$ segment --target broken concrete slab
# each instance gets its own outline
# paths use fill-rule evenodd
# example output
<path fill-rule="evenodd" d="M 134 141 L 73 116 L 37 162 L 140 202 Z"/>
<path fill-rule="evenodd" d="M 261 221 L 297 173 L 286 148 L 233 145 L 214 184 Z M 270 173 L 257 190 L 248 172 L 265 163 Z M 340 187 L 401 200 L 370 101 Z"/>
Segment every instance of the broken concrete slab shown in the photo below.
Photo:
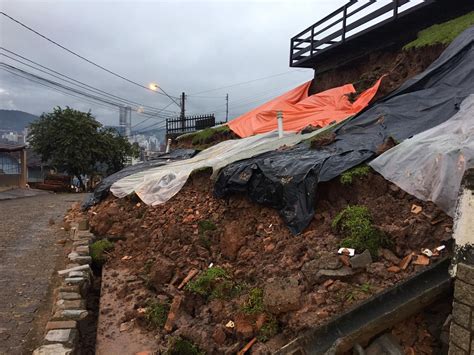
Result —
<path fill-rule="evenodd" d="M 372 257 L 369 250 L 367 248 L 363 253 L 356 255 L 353 256 L 350 260 L 351 267 L 354 269 L 363 269 L 367 267 L 367 266 L 373 262 Z"/>

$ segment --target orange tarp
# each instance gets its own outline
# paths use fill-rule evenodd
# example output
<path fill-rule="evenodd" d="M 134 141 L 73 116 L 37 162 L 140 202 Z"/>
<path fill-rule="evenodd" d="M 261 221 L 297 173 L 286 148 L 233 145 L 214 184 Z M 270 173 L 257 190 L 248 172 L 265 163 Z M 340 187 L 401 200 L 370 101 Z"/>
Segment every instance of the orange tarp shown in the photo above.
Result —
<path fill-rule="evenodd" d="M 283 129 L 286 131 L 299 131 L 310 125 L 323 127 L 334 121 L 339 122 L 359 112 L 366 107 L 375 95 L 380 85 L 383 76 L 373 86 L 362 93 L 355 102 L 351 103 L 348 98 L 348 94 L 355 93 L 355 89 L 352 84 L 348 84 L 334 88 L 309 96 L 308 91 L 311 81 L 307 82 L 276 98 L 258 107 L 253 110 L 238 117 L 228 123 L 229 128 L 240 137 L 246 137 L 275 130 L 277 129 L 277 111 L 282 111 L 283 115 Z"/>

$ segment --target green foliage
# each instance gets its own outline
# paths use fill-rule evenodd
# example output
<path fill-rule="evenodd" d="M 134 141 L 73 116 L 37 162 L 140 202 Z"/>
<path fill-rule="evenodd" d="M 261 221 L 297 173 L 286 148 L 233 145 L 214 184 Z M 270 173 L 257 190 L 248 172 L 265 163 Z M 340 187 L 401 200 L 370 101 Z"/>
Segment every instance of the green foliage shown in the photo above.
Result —
<path fill-rule="evenodd" d="M 242 311 L 247 314 L 253 314 L 260 313 L 264 311 L 263 296 L 263 290 L 260 288 L 252 288 L 249 293 L 247 301 L 243 304 Z"/>
<path fill-rule="evenodd" d="M 359 286 L 359 290 L 365 293 L 371 293 L 372 289 L 372 285 L 369 283 L 363 283 L 363 284 Z"/>
<path fill-rule="evenodd" d="M 474 12 L 470 12 L 470 13 L 443 23 L 434 25 L 423 30 L 418 33 L 417 39 L 405 45 L 402 49 L 407 50 L 411 48 L 418 48 L 431 45 L 440 44 L 449 44 L 462 32 L 474 24 Z"/>
<path fill-rule="evenodd" d="M 155 328 L 161 328 L 165 325 L 170 307 L 168 303 L 161 303 L 157 301 L 149 301 L 147 306 L 145 309 L 145 314 L 148 324 Z"/>
<path fill-rule="evenodd" d="M 102 265 L 106 260 L 105 251 L 109 251 L 113 249 L 114 248 L 114 244 L 110 241 L 106 239 L 101 239 L 91 244 L 90 249 L 90 253 L 93 263 L 97 264 L 98 265 Z"/>
<path fill-rule="evenodd" d="M 341 247 L 348 247 L 356 249 L 358 251 L 369 250 L 373 257 L 377 257 L 377 250 L 381 247 L 387 245 L 387 241 L 381 232 L 377 230 L 373 224 L 371 214 L 366 206 L 348 206 L 335 217 L 332 223 L 332 227 L 339 232 L 345 237 L 341 243 Z"/>
<path fill-rule="evenodd" d="M 195 145 L 201 145 L 206 144 L 211 142 L 215 136 L 216 135 L 220 133 L 230 132 L 229 126 L 225 125 L 223 126 L 209 128 L 199 131 L 194 134 L 193 133 L 192 144 Z"/>
<path fill-rule="evenodd" d="M 30 125 L 30 143 L 34 150 L 41 155 L 43 161 L 65 170 L 71 175 L 92 174 L 96 173 L 99 165 L 105 165 L 107 174 L 122 169 L 127 156 L 138 156 L 137 146 L 132 146 L 125 138 L 120 136 L 112 129 L 106 129 L 94 118 L 90 112 L 86 113 L 69 108 L 55 107 L 51 113 L 43 113 L 40 118 Z"/>
<path fill-rule="evenodd" d="M 213 231 L 217 229 L 217 227 L 212 221 L 208 220 L 202 220 L 198 222 L 199 238 L 201 243 L 205 248 L 209 249 L 211 246 L 211 240 L 207 237 L 208 232 Z"/>
<path fill-rule="evenodd" d="M 257 340 L 261 342 L 265 342 L 269 340 L 273 337 L 279 332 L 279 328 L 277 320 L 273 317 L 270 318 L 270 319 L 266 321 L 260 330 L 257 336 Z"/>
<path fill-rule="evenodd" d="M 370 173 L 371 169 L 369 166 L 365 165 L 361 165 L 356 167 L 355 167 L 341 174 L 340 178 L 340 182 L 345 185 L 350 184 L 352 184 L 354 178 L 362 178 L 366 176 Z"/>
<path fill-rule="evenodd" d="M 191 342 L 187 340 L 180 337 L 174 337 L 176 338 L 171 338 L 169 347 L 165 354 L 168 355 L 205 355 L 206 353 L 198 348 L 198 347 Z"/>
<path fill-rule="evenodd" d="M 193 280 L 186 285 L 186 290 L 200 295 L 209 299 L 229 299 L 241 292 L 241 288 L 239 285 L 232 281 L 226 270 L 218 267 L 212 267 L 204 271 Z"/>

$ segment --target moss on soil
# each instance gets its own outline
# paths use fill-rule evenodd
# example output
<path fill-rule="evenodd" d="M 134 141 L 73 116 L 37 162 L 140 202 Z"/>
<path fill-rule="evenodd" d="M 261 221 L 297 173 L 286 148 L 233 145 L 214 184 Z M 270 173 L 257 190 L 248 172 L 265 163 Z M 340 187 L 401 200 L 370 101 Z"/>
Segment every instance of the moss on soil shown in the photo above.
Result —
<path fill-rule="evenodd" d="M 349 206 L 339 212 L 332 222 L 332 227 L 344 236 L 344 238 L 341 243 L 341 247 L 354 248 L 356 251 L 361 252 L 366 249 L 368 249 L 373 257 L 377 257 L 377 252 L 380 247 L 388 245 L 386 239 L 382 233 L 373 225 L 372 217 L 367 207 L 354 205 L 356 206 Z"/>
<path fill-rule="evenodd" d="M 269 340 L 279 333 L 279 326 L 277 320 L 273 317 L 272 317 L 268 320 L 267 320 L 259 331 L 257 336 L 257 340 L 261 342 L 265 342 Z"/>
<path fill-rule="evenodd" d="M 340 178 L 340 182 L 344 185 L 352 184 L 354 178 L 362 178 L 366 176 L 370 173 L 371 169 L 369 166 L 365 165 L 362 165 L 355 167 L 341 174 Z"/>
<path fill-rule="evenodd" d="M 190 341 L 180 337 L 175 337 L 170 340 L 170 344 L 168 350 L 164 353 L 167 355 L 205 355 L 206 353 L 200 349 Z"/>
<path fill-rule="evenodd" d="M 228 126 L 224 125 L 225 126 L 214 127 L 205 129 L 197 132 L 192 135 L 192 144 L 196 146 L 207 144 L 211 142 L 215 136 L 216 135 L 220 133 L 229 132 L 230 130 Z"/>
<path fill-rule="evenodd" d="M 93 243 L 90 247 L 90 253 L 92 260 L 93 263 L 97 265 L 102 265 L 106 260 L 105 252 L 108 251 L 112 250 L 114 247 L 114 243 L 106 239 L 102 239 Z"/>
<path fill-rule="evenodd" d="M 157 301 L 149 301 L 148 305 L 147 305 L 145 313 L 148 324 L 154 328 L 162 328 L 165 324 L 168 316 L 169 308 L 169 303 L 161 303 Z"/>
<path fill-rule="evenodd" d="M 405 45 L 403 48 L 405 50 L 438 44 L 449 44 L 462 32 L 474 24 L 474 11 L 467 14 L 449 21 L 440 24 L 436 24 L 423 30 L 418 33 L 417 39 Z"/>
<path fill-rule="evenodd" d="M 264 311 L 263 296 L 263 290 L 260 288 L 252 288 L 249 293 L 248 295 L 248 299 L 247 300 L 242 307 L 242 309 L 243 313 L 248 314 L 255 314 L 260 313 Z"/>
<path fill-rule="evenodd" d="M 186 285 L 186 290 L 200 295 L 208 299 L 221 299 L 228 300 L 236 296 L 242 291 L 243 287 L 233 281 L 227 271 L 219 267 L 212 267 L 204 271 L 193 280 Z"/>

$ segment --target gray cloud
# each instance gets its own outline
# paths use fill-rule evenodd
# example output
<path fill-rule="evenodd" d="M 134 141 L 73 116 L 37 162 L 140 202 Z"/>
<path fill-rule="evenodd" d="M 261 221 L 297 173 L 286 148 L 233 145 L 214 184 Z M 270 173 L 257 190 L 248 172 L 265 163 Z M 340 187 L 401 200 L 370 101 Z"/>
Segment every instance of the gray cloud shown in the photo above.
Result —
<path fill-rule="evenodd" d="M 304 1 L 105 1 L 32 1 L 2 0 L 2 10 L 67 47 L 110 69 L 144 85 L 154 81 L 171 94 L 177 96 L 183 91 L 190 94 L 287 71 L 287 74 L 248 84 L 206 93 L 200 96 L 215 96 L 219 98 L 201 98 L 190 95 L 187 105 L 189 113 L 215 112 L 219 120 L 224 118 L 226 92 L 230 94 L 230 118 L 235 117 L 263 102 L 311 78 L 312 70 L 292 69 L 288 68 L 289 38 L 345 2 L 332 0 Z M 134 86 L 92 66 L 45 41 L 2 16 L 0 20 L 0 41 L 2 46 L 65 74 L 111 93 L 152 106 L 162 107 L 170 102 L 167 98 Z M 37 114 L 51 110 L 52 106 L 66 105 L 83 110 L 91 110 L 100 121 L 107 124 L 118 124 L 118 111 L 86 102 L 82 99 L 66 96 L 0 70 L 0 108 L 14 108 Z M 140 122 L 144 117 L 133 114 L 133 124 Z M 23 67 L 3 57 L 4 62 Z M 178 110 L 173 104 L 169 109 Z"/>

